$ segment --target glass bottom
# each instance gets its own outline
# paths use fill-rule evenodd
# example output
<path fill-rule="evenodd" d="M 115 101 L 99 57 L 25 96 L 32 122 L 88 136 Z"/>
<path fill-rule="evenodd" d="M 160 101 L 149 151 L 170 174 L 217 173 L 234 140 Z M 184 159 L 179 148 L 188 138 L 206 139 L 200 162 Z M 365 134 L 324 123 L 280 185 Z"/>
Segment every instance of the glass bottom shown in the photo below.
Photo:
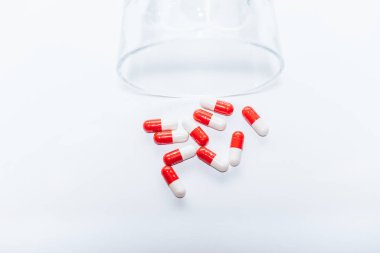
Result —
<path fill-rule="evenodd" d="M 149 45 L 137 49 L 122 56 L 119 62 L 118 71 L 122 79 L 133 89 L 139 93 L 151 95 L 171 97 L 214 96 L 220 97 L 227 96 L 242 95 L 257 92 L 275 80 L 283 70 L 284 65 L 281 56 L 273 50 L 262 45 L 234 40 L 220 39 L 178 39 Z"/>

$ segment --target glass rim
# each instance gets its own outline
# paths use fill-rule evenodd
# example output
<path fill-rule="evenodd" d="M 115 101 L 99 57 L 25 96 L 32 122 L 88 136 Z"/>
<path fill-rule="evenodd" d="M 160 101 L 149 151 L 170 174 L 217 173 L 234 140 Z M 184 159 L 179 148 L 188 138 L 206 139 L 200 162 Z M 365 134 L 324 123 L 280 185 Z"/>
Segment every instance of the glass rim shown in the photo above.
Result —
<path fill-rule="evenodd" d="M 117 70 L 118 75 L 122 80 L 126 86 L 134 92 L 141 95 L 158 97 L 173 98 L 185 98 L 198 97 L 206 94 L 186 94 L 176 93 L 172 94 L 165 92 L 159 92 L 146 89 L 140 87 L 133 82 L 128 79 L 128 77 L 123 74 L 121 70 L 124 63 L 129 57 L 137 53 L 146 49 L 161 45 L 170 42 L 180 41 L 183 38 L 175 38 L 177 39 L 158 41 L 160 42 L 151 43 L 135 49 L 124 54 L 118 59 Z M 280 53 L 275 50 L 271 48 L 258 43 L 248 41 L 238 40 L 234 40 L 236 41 L 253 46 L 260 48 L 268 52 L 274 56 L 278 60 L 279 66 L 278 70 L 269 78 L 263 82 L 258 85 L 256 84 L 252 84 L 253 88 L 246 90 L 242 90 L 235 92 L 228 92 L 228 94 L 215 94 L 219 97 L 227 97 L 240 96 L 252 94 L 257 93 L 262 91 L 268 87 L 275 82 L 282 73 L 285 67 L 285 63 L 283 58 Z"/>

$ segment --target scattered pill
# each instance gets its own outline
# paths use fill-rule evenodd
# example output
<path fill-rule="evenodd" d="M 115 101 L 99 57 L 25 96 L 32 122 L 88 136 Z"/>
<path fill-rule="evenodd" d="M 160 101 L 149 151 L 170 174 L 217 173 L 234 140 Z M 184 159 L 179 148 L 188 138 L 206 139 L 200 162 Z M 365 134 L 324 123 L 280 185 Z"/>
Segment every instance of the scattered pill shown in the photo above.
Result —
<path fill-rule="evenodd" d="M 146 132 L 151 133 L 160 132 L 166 130 L 173 130 L 177 129 L 178 125 L 178 121 L 166 119 L 151 119 L 153 120 L 148 120 L 144 122 L 143 127 Z"/>
<path fill-rule="evenodd" d="M 209 138 L 208 136 L 199 125 L 198 127 L 195 122 L 191 119 L 187 119 L 182 122 L 183 127 L 198 144 L 198 145 L 202 146 L 206 146 L 209 140 Z"/>
<path fill-rule="evenodd" d="M 197 151 L 197 155 L 199 159 L 217 170 L 221 172 L 225 172 L 228 170 L 229 166 L 229 164 L 222 159 L 213 152 L 205 147 L 200 147 Z"/>
<path fill-rule="evenodd" d="M 256 132 L 259 135 L 263 137 L 264 137 L 269 133 L 269 129 L 265 122 L 256 112 L 252 107 L 248 106 L 243 108 L 242 113 L 244 117 L 246 120 Z"/>
<path fill-rule="evenodd" d="M 201 98 L 200 103 L 201 107 L 202 107 L 208 110 L 214 111 L 214 112 L 228 116 L 232 115 L 234 108 L 232 104 L 227 102 L 216 99 L 210 98 Z"/>
<path fill-rule="evenodd" d="M 216 116 L 211 113 L 201 109 L 197 110 L 196 110 L 193 115 L 194 120 L 202 124 L 212 128 L 216 130 L 221 131 L 225 130 L 226 126 L 226 121 Z"/>
<path fill-rule="evenodd" d="M 162 145 L 169 144 L 186 142 L 188 140 L 188 136 L 189 136 L 187 132 L 183 130 L 166 130 L 164 131 L 155 133 L 154 136 L 154 140 L 156 144 Z"/>
<path fill-rule="evenodd" d="M 243 151 L 244 139 L 244 135 L 242 132 L 238 131 L 232 134 L 231 142 L 230 146 L 229 161 L 230 165 L 234 167 L 238 166 L 240 164 L 242 149 Z"/>
<path fill-rule="evenodd" d="M 196 154 L 196 149 L 193 145 L 189 145 L 184 147 L 183 147 L 170 152 L 165 154 L 163 157 L 163 160 L 166 165 L 171 166 L 182 162 L 195 156 Z"/>
<path fill-rule="evenodd" d="M 163 177 L 167 183 L 169 187 L 174 194 L 177 198 L 182 198 L 186 195 L 186 191 L 181 181 L 172 167 L 168 166 L 164 166 L 166 167 L 162 168 L 161 173 Z"/>
<path fill-rule="evenodd" d="M 209 141 L 209 137 L 198 123 L 209 127 L 219 131 L 225 130 L 227 126 L 226 120 L 217 116 L 213 112 L 224 115 L 229 116 L 233 114 L 234 109 L 233 104 L 213 98 L 202 98 L 200 102 L 202 109 L 195 110 L 193 114 L 193 119 L 189 118 L 182 121 L 182 128 L 178 129 L 179 125 L 177 121 L 162 118 L 146 120 L 143 124 L 144 130 L 149 133 L 154 133 L 153 137 L 156 144 L 160 145 L 187 142 L 189 134 L 200 147 L 198 149 L 193 145 L 189 145 L 179 148 L 167 153 L 163 157 L 163 161 L 166 166 L 162 168 L 161 173 L 166 182 L 173 193 L 177 198 L 183 198 L 186 194 L 186 190 L 183 185 L 172 166 L 192 158 L 196 155 L 203 162 L 221 172 L 227 172 L 230 166 L 235 167 L 240 164 L 243 150 L 245 136 L 243 132 L 237 131 L 232 134 L 228 160 L 217 154 L 205 147 Z M 268 135 L 269 129 L 266 123 L 251 106 L 247 106 L 242 109 L 242 114 L 245 119 L 258 135 L 264 137 Z"/>

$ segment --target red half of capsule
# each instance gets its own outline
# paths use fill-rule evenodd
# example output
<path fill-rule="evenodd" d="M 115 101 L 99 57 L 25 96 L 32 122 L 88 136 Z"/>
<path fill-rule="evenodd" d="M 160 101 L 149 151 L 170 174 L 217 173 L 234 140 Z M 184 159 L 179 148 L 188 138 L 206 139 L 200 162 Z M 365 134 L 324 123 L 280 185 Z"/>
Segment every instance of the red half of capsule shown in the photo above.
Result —
<path fill-rule="evenodd" d="M 143 127 L 145 131 L 149 133 L 158 132 L 162 131 L 162 123 L 161 119 L 151 119 L 153 120 L 148 120 L 144 122 Z"/>
<path fill-rule="evenodd" d="M 197 109 L 193 114 L 193 116 L 194 120 L 198 122 L 207 126 L 208 126 L 213 115 L 213 114 L 201 109 Z"/>
<path fill-rule="evenodd" d="M 242 132 L 238 131 L 236 132 L 234 132 L 232 136 L 231 141 L 230 147 L 232 148 L 236 148 L 243 149 L 244 141 L 244 134 Z"/>
<path fill-rule="evenodd" d="M 209 138 L 207 134 L 205 133 L 201 127 L 196 127 L 190 134 L 190 135 L 198 144 L 198 145 L 202 146 L 206 146 L 209 140 Z"/>
<path fill-rule="evenodd" d="M 155 143 L 160 145 L 161 144 L 169 144 L 173 143 L 173 141 L 172 130 L 166 130 L 164 131 L 155 133 L 154 135 L 154 139 Z"/>
<path fill-rule="evenodd" d="M 224 101 L 218 100 L 217 101 L 214 110 L 216 112 L 220 114 L 221 114 L 229 116 L 233 114 L 234 108 L 232 104 Z"/>
<path fill-rule="evenodd" d="M 207 164 L 211 164 L 216 155 L 213 151 L 210 150 L 205 147 L 201 147 L 197 150 L 197 154 L 198 158 Z"/>
<path fill-rule="evenodd" d="M 260 117 L 252 107 L 248 106 L 243 108 L 242 113 L 247 122 L 251 125 L 258 119 L 260 118 Z"/>
<path fill-rule="evenodd" d="M 162 168 L 161 173 L 163 177 L 169 186 L 172 182 L 173 182 L 179 179 L 179 178 L 173 168 L 169 166 L 164 166 L 166 167 Z"/>
<path fill-rule="evenodd" d="M 177 149 L 168 153 L 163 156 L 163 160 L 165 164 L 170 166 L 173 165 L 174 165 L 183 161 L 183 158 L 179 149 Z"/>

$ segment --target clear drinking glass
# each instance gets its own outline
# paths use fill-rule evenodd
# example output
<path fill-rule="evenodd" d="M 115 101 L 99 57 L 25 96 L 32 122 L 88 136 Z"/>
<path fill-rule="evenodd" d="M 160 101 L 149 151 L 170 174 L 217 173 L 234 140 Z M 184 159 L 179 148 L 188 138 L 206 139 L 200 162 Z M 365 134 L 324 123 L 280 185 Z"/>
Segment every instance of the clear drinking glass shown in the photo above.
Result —
<path fill-rule="evenodd" d="M 228 96 L 252 93 L 260 90 L 275 80 L 282 71 L 284 65 L 279 48 L 275 18 L 271 0 L 126 0 L 124 8 L 123 27 L 118 71 L 123 80 L 132 88 L 138 92 L 153 95 L 173 97 L 185 97 L 199 95 Z"/>

